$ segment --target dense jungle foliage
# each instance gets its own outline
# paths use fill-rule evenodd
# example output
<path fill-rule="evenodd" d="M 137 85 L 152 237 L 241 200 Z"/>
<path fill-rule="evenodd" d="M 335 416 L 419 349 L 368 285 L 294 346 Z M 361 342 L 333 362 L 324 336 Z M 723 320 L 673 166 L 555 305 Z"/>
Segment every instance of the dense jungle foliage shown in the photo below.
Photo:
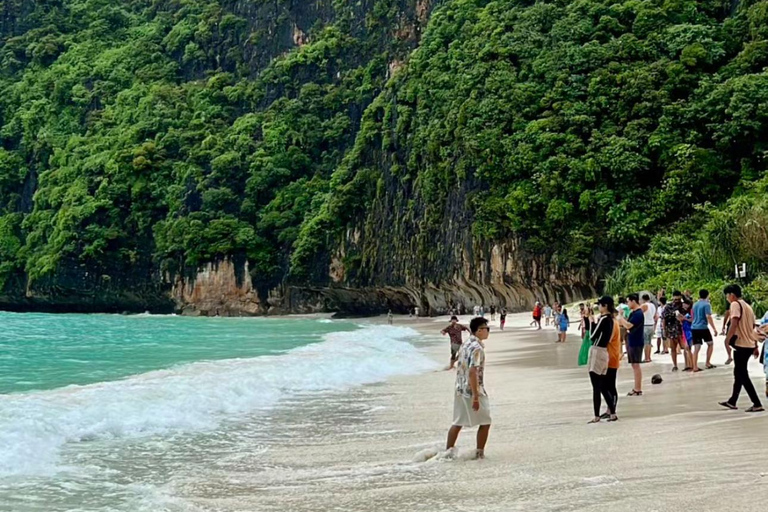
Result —
<path fill-rule="evenodd" d="M 388 61 L 408 54 L 408 38 L 391 38 L 392 28 L 405 19 L 400 7 L 414 2 L 375 0 L 358 9 L 356 2 L 303 2 L 294 14 L 289 0 L 218 1 L 214 0 L 68 0 L 29 2 L 6 0 L 0 10 L 4 13 L 0 57 L 0 284 L 26 273 L 32 281 L 59 273 L 62 266 L 74 265 L 106 275 L 148 265 L 175 272 L 233 254 L 247 255 L 255 275 L 268 284 L 280 281 L 300 225 L 328 184 L 328 179 L 355 137 L 362 112 L 385 83 Z M 287 24 L 294 37 L 284 48 L 276 40 Z M 294 19 L 303 23 L 306 32 L 297 32 Z"/>
<path fill-rule="evenodd" d="M 413 198 L 402 218 L 419 226 L 418 251 L 429 252 L 431 233 L 443 228 L 445 199 L 458 187 L 466 187 L 476 241 L 521 240 L 527 251 L 550 255 L 564 265 L 588 265 L 594 249 L 639 256 L 625 261 L 606 284 L 616 291 L 639 285 L 717 283 L 732 273 L 734 260 L 749 258 L 753 278 L 766 271 L 764 198 L 768 123 L 768 0 L 446 0 L 437 5 L 420 37 L 414 21 L 427 2 L 400 0 L 307 2 L 323 13 L 285 45 L 274 39 L 296 8 L 290 0 L 59 0 L 31 2 L 4 0 L 0 12 L 0 286 L 55 277 L 63 266 L 76 265 L 105 276 L 142 266 L 174 273 L 229 255 L 247 257 L 255 281 L 272 287 L 285 279 L 306 280 L 350 227 L 359 226 L 393 180 Z M 348 264 L 365 266 L 365 257 L 349 255 Z M 756 240 L 754 249 L 741 246 L 744 239 Z"/>

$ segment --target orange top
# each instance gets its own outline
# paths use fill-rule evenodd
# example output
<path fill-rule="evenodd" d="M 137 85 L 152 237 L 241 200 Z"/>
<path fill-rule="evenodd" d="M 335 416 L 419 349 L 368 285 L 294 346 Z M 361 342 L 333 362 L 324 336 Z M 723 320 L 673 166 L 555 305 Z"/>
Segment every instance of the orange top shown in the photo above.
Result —
<path fill-rule="evenodd" d="M 607 348 L 609 357 L 608 368 L 614 369 L 618 369 L 620 365 L 621 354 L 622 348 L 620 330 L 618 322 L 614 322 L 613 332 Z"/>

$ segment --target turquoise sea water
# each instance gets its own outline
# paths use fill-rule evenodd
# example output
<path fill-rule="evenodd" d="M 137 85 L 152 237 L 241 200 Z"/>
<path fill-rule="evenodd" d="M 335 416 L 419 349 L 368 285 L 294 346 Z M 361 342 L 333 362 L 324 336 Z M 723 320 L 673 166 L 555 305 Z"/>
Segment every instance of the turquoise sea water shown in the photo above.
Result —
<path fill-rule="evenodd" d="M 33 390 L 52 389 L 74 384 L 81 385 L 114 380 L 128 376 L 197 361 L 255 357 L 286 352 L 297 347 L 321 341 L 325 334 L 355 330 L 357 326 L 350 322 L 294 319 L 210 318 L 142 315 L 132 316 L 113 315 L 41 314 L 0 313 L 0 394 Z"/>
<path fill-rule="evenodd" d="M 348 416 L 350 410 L 364 410 L 365 404 L 352 405 L 346 397 L 351 389 L 397 376 L 435 369 L 435 363 L 420 351 L 421 338 L 413 329 L 308 317 L 288 318 L 193 318 L 169 316 L 67 315 L 0 313 L 0 512 L 175 511 L 206 510 L 175 495 L 174 484 L 182 480 L 194 488 L 204 483 L 211 468 L 229 465 L 237 471 L 259 471 L 259 453 L 316 433 L 310 412 L 343 396 L 343 407 L 330 409 L 322 415 L 328 435 L 365 417 Z M 287 467 L 298 461 L 284 461 Z"/>

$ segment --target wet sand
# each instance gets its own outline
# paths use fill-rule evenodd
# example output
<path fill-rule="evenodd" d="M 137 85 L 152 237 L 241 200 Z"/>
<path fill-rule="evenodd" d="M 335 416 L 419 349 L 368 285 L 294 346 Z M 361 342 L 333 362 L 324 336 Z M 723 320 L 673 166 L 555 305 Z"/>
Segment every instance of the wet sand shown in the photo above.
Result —
<path fill-rule="evenodd" d="M 315 409 L 308 405 L 305 420 L 316 424 L 316 435 L 297 443 L 295 439 L 258 456 L 268 461 L 268 472 L 218 475 L 213 467 L 207 489 L 178 489 L 204 510 L 377 511 L 539 511 L 590 510 L 635 511 L 750 511 L 761 510 L 768 478 L 768 414 L 750 415 L 742 411 L 751 404 L 743 393 L 739 411 L 724 410 L 716 404 L 730 395 L 733 368 L 722 366 L 726 356 L 721 337 L 716 338 L 713 362 L 719 367 L 696 374 L 672 373 L 669 356 L 655 356 L 654 363 L 643 365 L 645 397 L 625 397 L 632 386 L 632 370 L 625 362 L 619 372 L 619 422 L 587 425 L 592 416 L 591 389 L 586 369 L 575 366 L 580 342 L 574 325 L 565 345 L 556 344 L 553 328 L 536 331 L 527 326 L 529 314 L 509 315 L 506 332 L 499 332 L 496 321 L 487 346 L 486 387 L 490 396 L 494 421 L 484 461 L 473 461 L 461 457 L 474 449 L 474 430 L 465 430 L 459 440 L 459 459 L 415 462 L 418 453 L 443 446 L 451 421 L 454 372 L 443 371 L 395 379 L 383 384 L 365 387 L 329 402 L 319 399 Z M 396 325 L 407 325 L 434 336 L 448 320 L 396 318 Z M 425 349 L 438 360 L 448 362 L 448 337 L 440 337 L 440 343 Z M 753 361 L 749 366 L 761 399 L 766 394 L 762 366 Z M 324 436 L 324 421 L 348 421 L 345 433 Z M 650 376 L 660 372 L 665 382 L 651 387 Z"/>

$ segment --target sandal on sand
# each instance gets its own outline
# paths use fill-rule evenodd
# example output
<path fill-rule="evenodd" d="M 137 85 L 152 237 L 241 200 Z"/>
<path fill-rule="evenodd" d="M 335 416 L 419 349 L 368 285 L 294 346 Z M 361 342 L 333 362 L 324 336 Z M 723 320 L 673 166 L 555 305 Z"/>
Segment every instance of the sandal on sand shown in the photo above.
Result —
<path fill-rule="evenodd" d="M 643 394 L 643 392 L 642 391 L 638 391 L 633 389 L 630 393 L 627 394 L 627 396 L 642 396 Z"/>
<path fill-rule="evenodd" d="M 715 365 L 709 364 L 704 368 L 709 369 L 713 369 L 718 368 Z"/>
<path fill-rule="evenodd" d="M 753 406 L 745 410 L 745 412 L 750 413 L 760 412 L 764 412 L 764 408 L 762 406 L 758 407 Z"/>
<path fill-rule="evenodd" d="M 592 424 L 597 423 L 601 421 L 600 418 L 594 418 L 588 422 L 588 424 Z"/>
<path fill-rule="evenodd" d="M 683 372 L 689 372 L 693 371 L 693 368 L 691 367 L 685 367 L 683 370 Z"/>
<path fill-rule="evenodd" d="M 600 416 L 600 419 L 608 419 L 610 418 L 610 414 L 606 412 Z"/>
<path fill-rule="evenodd" d="M 608 419 L 607 421 L 610 422 L 614 422 L 618 421 L 618 417 L 614 415 L 614 416 Z"/>
<path fill-rule="evenodd" d="M 675 372 L 679 370 L 680 369 L 676 366 L 672 368 L 672 371 Z"/>
<path fill-rule="evenodd" d="M 733 359 L 729 357 L 726 361 L 725 364 L 726 365 L 730 365 L 733 361 Z"/>
<path fill-rule="evenodd" d="M 736 410 L 739 408 L 734 405 L 730 404 L 730 403 L 726 401 L 724 402 L 720 402 L 718 403 L 719 405 L 732 410 Z"/>

